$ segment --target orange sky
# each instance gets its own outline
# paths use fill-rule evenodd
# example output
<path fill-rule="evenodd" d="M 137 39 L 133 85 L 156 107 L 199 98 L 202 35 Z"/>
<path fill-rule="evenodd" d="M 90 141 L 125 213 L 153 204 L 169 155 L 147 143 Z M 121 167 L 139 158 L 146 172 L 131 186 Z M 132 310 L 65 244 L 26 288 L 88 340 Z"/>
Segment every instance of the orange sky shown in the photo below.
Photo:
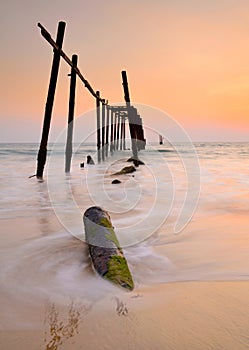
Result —
<path fill-rule="evenodd" d="M 67 21 L 64 49 L 70 57 L 74 53 L 79 54 L 79 67 L 86 79 L 112 103 L 123 102 L 123 95 L 120 70 L 127 70 L 132 101 L 149 105 L 163 110 L 175 118 L 186 130 L 194 141 L 210 140 L 249 141 L 249 0 L 212 0 L 208 1 L 192 0 L 165 0 L 87 1 L 73 0 L 69 2 L 53 1 L 10 0 L 1 5 L 0 23 L 1 53 L 1 106 L 0 111 L 1 125 L 1 141 L 30 141 L 39 142 L 52 58 L 52 51 L 40 34 L 37 22 L 41 22 L 55 38 L 58 20 Z M 67 76 L 69 70 L 65 63 L 61 62 L 60 74 L 56 96 L 52 126 L 52 137 L 66 124 L 68 99 L 69 80 Z M 95 106 L 95 102 L 79 81 L 77 88 L 76 116 Z"/>

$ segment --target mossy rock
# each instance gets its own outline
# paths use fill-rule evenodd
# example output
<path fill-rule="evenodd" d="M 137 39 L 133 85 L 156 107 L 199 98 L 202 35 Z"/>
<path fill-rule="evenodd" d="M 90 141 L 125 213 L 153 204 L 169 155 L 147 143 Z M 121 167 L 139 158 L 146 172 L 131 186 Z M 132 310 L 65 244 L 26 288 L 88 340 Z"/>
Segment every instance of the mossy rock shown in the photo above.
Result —
<path fill-rule="evenodd" d="M 105 211 L 99 207 L 90 207 L 84 214 L 83 218 L 85 229 L 86 242 L 87 242 L 92 263 L 96 271 L 104 278 L 128 290 L 132 290 L 134 286 L 131 274 L 128 265 L 121 248 L 109 215 L 107 211 Z"/>
<path fill-rule="evenodd" d="M 131 157 L 126 161 L 129 162 L 133 162 L 135 166 L 141 165 L 145 165 L 146 164 L 142 161 L 138 159 Z"/>
<path fill-rule="evenodd" d="M 125 288 L 133 291 L 134 285 L 131 274 L 128 267 L 125 257 L 115 255 L 110 258 L 108 264 L 108 271 L 103 277 L 108 280 Z"/>
<path fill-rule="evenodd" d="M 136 171 L 135 167 L 133 166 L 128 166 L 123 168 L 118 172 L 114 173 L 113 175 L 120 175 L 132 173 Z"/>

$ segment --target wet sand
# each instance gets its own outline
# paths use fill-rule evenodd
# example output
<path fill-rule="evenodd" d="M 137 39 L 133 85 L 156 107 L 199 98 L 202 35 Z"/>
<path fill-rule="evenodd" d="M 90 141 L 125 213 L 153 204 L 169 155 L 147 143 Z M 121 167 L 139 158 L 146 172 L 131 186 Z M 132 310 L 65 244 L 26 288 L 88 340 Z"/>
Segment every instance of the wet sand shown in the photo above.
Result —
<path fill-rule="evenodd" d="M 249 322 L 248 313 L 249 301 L 248 296 L 249 282 L 189 282 L 165 284 L 155 287 L 144 288 L 114 297 L 109 296 L 89 306 L 70 303 L 66 306 L 60 306 L 55 303 L 46 305 L 43 309 L 43 324 L 42 328 L 19 331 L 2 331 L 0 339 L 1 349 L 10 350 L 19 349 L 23 350 L 36 349 L 51 350 L 59 349 L 63 350 L 82 349 L 94 350 L 99 348 L 104 349 L 118 348 L 122 350 L 137 349 L 159 350 L 164 349 L 176 350 L 185 349 L 198 350 L 203 349 L 246 350 L 249 346 Z"/>
<path fill-rule="evenodd" d="M 21 248 L 23 238 L 30 244 L 16 256 L 11 256 L 9 261 L 13 263 L 12 270 L 8 270 L 2 257 L 1 269 L 6 268 L 0 291 L 1 302 L 0 349 L 7 350 L 69 350 L 88 349 L 155 350 L 249 350 L 249 321 L 248 240 L 249 218 L 244 212 L 229 214 L 227 210 L 218 215 L 196 216 L 180 235 L 169 235 L 165 227 L 150 242 L 156 255 L 134 258 L 136 247 L 127 252 L 127 257 L 135 282 L 134 292 L 126 292 L 103 281 L 91 271 L 86 260 L 86 252 L 83 248 L 84 243 L 72 238 L 55 235 L 61 227 L 55 217 L 8 220 L 2 222 L 3 232 L 10 232 L 2 238 L 2 249 L 8 256 L 8 247 L 14 252 L 18 252 L 19 242 Z M 37 247 L 33 242 L 36 236 L 41 238 L 37 258 L 33 250 Z M 160 256 L 168 259 L 172 265 L 161 266 L 164 260 L 159 260 Z M 59 273 L 63 274 L 60 286 L 58 277 Z M 46 230 L 50 231 L 51 237 L 46 235 Z"/>

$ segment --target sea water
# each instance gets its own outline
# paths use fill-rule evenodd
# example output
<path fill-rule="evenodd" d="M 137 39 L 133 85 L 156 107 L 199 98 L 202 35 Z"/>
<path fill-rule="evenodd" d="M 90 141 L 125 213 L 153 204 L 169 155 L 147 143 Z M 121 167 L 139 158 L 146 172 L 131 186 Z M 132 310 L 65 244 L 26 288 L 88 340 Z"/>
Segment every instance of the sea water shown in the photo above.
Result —
<path fill-rule="evenodd" d="M 176 281 L 209 280 L 247 280 L 249 276 L 248 250 L 249 246 L 248 222 L 249 172 L 249 143 L 195 143 L 193 147 L 182 143 L 174 147 L 169 144 L 162 145 L 152 144 L 138 155 L 145 162 L 145 166 L 139 166 L 135 173 L 120 176 L 121 184 L 113 185 L 112 180 L 118 177 L 113 174 L 129 164 L 125 161 L 130 157 L 131 151 L 127 149 L 110 154 L 104 162 L 98 163 L 95 143 L 74 145 L 71 171 L 69 175 L 64 172 L 64 144 L 49 145 L 47 162 L 43 181 L 38 181 L 36 177 L 28 178 L 36 172 L 37 144 L 0 144 L 1 167 L 0 172 L 0 207 L 1 229 L 0 286 L 1 299 L 6 308 L 5 322 L 14 317 L 17 321 L 21 314 L 20 305 L 34 304 L 39 301 L 53 298 L 63 303 L 64 298 L 82 298 L 87 302 L 91 303 L 116 289 L 93 273 L 84 239 L 83 212 L 91 206 L 98 205 L 108 211 L 131 270 L 136 288 Z M 15 316 L 8 314 L 6 309 L 19 305 Z M 86 164 L 86 155 L 92 155 L 96 165 Z M 79 167 L 83 161 L 85 167 Z"/>

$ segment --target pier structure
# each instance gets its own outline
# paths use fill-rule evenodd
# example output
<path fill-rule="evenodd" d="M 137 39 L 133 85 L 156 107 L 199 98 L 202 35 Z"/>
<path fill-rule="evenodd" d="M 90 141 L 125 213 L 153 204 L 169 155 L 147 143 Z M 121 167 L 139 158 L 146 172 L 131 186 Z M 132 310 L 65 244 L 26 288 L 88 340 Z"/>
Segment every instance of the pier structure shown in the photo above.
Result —
<path fill-rule="evenodd" d="M 42 36 L 53 48 L 53 58 L 46 104 L 45 108 L 42 133 L 39 151 L 38 152 L 36 178 L 42 178 L 46 162 L 47 152 L 47 146 L 51 121 L 60 63 L 61 58 L 71 67 L 70 80 L 70 87 L 68 111 L 68 121 L 67 136 L 65 154 L 65 172 L 70 172 L 73 149 L 73 138 L 74 116 L 76 82 L 77 78 L 83 83 L 85 87 L 95 99 L 96 113 L 96 138 L 98 162 L 104 161 L 109 155 L 118 150 L 126 150 L 126 124 L 128 124 L 131 139 L 132 155 L 133 159 L 138 159 L 138 154 L 139 150 L 145 149 L 146 139 L 145 141 L 142 119 L 137 110 L 131 103 L 130 98 L 127 75 L 126 71 L 121 71 L 124 92 L 125 106 L 113 106 L 109 104 L 107 99 L 102 98 L 99 90 L 95 91 L 89 82 L 83 76 L 78 67 L 78 56 L 74 54 L 71 59 L 68 56 L 62 49 L 66 24 L 65 22 L 59 22 L 58 25 L 56 40 L 54 41 L 50 33 L 46 30 L 44 26 L 38 23 Z"/>

